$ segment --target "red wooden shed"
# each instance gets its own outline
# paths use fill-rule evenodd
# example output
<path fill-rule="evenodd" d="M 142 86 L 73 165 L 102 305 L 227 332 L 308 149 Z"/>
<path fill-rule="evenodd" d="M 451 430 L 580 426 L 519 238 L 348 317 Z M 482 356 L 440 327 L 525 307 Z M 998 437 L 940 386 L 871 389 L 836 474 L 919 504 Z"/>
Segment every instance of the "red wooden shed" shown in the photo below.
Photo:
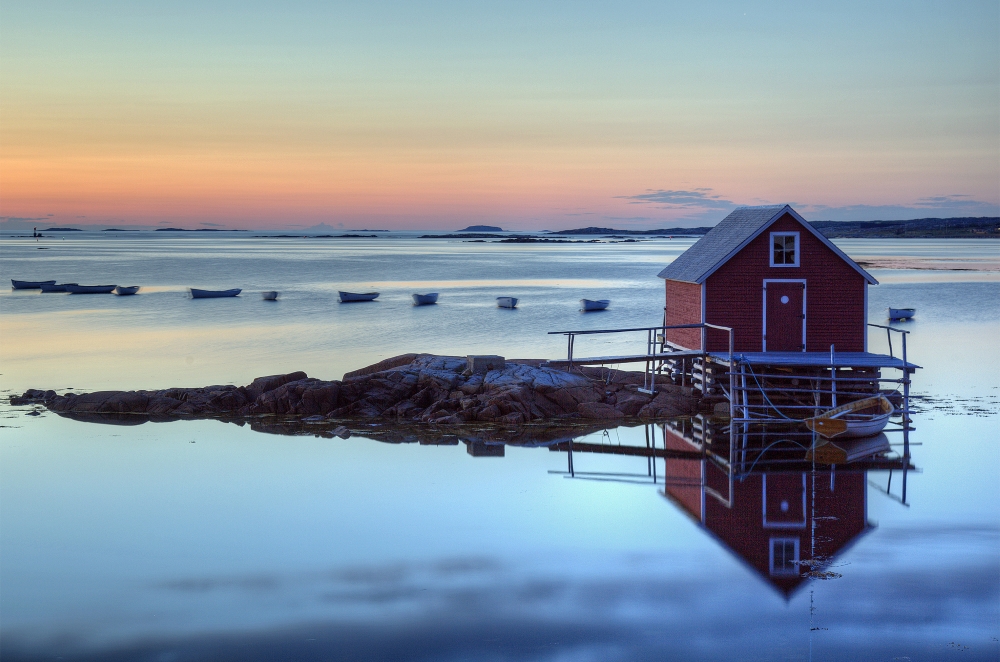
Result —
<path fill-rule="evenodd" d="M 736 352 L 826 352 L 833 344 L 838 352 L 867 352 L 867 286 L 878 282 L 788 205 L 738 208 L 658 274 L 665 282 L 664 326 L 705 323 L 733 328 Z M 703 329 L 674 329 L 667 332 L 667 341 L 677 349 L 727 351 L 729 334 Z"/>

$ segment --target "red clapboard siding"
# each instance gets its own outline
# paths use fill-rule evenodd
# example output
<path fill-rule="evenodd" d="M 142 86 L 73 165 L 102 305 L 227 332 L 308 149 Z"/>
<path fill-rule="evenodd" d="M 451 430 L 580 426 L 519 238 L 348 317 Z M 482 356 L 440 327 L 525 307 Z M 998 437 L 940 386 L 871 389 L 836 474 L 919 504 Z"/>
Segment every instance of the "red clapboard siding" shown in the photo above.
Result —
<path fill-rule="evenodd" d="M 670 280 L 665 280 L 666 295 L 665 326 L 701 323 L 701 286 L 697 284 Z M 688 349 L 701 349 L 701 333 L 699 329 L 676 329 L 667 331 L 667 340 Z"/>
<path fill-rule="evenodd" d="M 806 351 L 828 351 L 832 343 L 838 351 L 864 351 L 865 325 L 865 280 L 859 273 L 790 216 L 786 214 L 706 279 L 706 322 L 734 328 L 735 351 L 744 352 L 762 352 L 763 302 L 763 280 L 768 279 L 806 279 Z M 800 267 L 770 267 L 770 232 L 798 231 L 800 235 Z M 708 331 L 707 335 L 709 351 L 726 351 L 728 347 L 727 333 Z M 673 304 L 686 310 L 687 295 L 682 297 L 682 302 L 671 304 L 671 282 L 667 281 L 667 311 Z"/>

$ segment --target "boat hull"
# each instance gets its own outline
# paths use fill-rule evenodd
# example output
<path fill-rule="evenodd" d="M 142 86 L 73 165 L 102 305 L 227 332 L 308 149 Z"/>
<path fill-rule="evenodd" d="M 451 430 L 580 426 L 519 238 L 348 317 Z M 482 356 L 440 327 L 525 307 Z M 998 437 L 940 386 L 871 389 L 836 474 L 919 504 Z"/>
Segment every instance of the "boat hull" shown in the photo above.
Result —
<path fill-rule="evenodd" d="M 607 309 L 610 303 L 610 300 L 595 300 L 581 299 L 580 302 L 582 307 L 581 310 L 585 312 L 601 311 Z"/>
<path fill-rule="evenodd" d="M 216 298 L 235 297 L 239 295 L 242 290 L 240 289 L 234 289 L 219 291 L 204 290 L 193 288 L 189 288 L 191 297 L 196 299 L 205 298 Z"/>
<path fill-rule="evenodd" d="M 418 294 L 412 294 L 414 305 L 427 305 L 436 304 L 439 295 L 438 293 Z"/>
<path fill-rule="evenodd" d="M 115 293 L 120 296 L 128 296 L 137 294 L 141 286 L 119 286 L 115 288 Z"/>
<path fill-rule="evenodd" d="M 67 293 L 67 288 L 66 290 L 67 285 L 78 285 L 75 283 L 51 284 L 43 283 L 40 288 L 43 293 Z"/>
<path fill-rule="evenodd" d="M 497 304 L 499 308 L 515 309 L 518 302 L 518 299 L 514 297 L 497 297 Z"/>
<path fill-rule="evenodd" d="M 41 289 L 41 285 L 52 285 L 56 283 L 56 280 L 44 281 L 21 281 L 12 279 L 12 289 L 18 290 L 27 289 Z"/>
<path fill-rule="evenodd" d="M 276 301 L 278 297 L 279 293 L 278 291 L 266 291 L 261 293 L 262 299 L 266 301 Z"/>
<path fill-rule="evenodd" d="M 340 303 L 360 302 L 373 301 L 380 295 L 376 292 L 366 293 L 354 293 L 341 291 L 339 293 Z"/>
<path fill-rule="evenodd" d="M 915 314 L 915 309 L 911 308 L 890 308 L 888 310 L 889 319 L 894 320 L 900 320 L 911 319 Z"/>
<path fill-rule="evenodd" d="M 65 287 L 67 292 L 71 294 L 107 294 L 112 292 L 116 287 L 116 285 L 84 285 L 66 284 Z"/>
<path fill-rule="evenodd" d="M 830 410 L 816 417 L 810 418 L 804 421 L 807 428 L 826 439 L 867 437 L 879 434 L 886 426 L 894 410 L 893 405 L 882 395 L 853 402 Z"/>

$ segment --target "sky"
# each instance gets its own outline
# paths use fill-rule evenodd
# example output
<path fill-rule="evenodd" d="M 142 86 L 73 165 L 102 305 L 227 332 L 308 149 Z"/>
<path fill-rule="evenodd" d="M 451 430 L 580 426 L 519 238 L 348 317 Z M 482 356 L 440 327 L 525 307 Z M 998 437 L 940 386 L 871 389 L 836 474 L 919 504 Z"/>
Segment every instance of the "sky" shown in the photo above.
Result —
<path fill-rule="evenodd" d="M 348 228 L 450 229 L 483 223 L 516 230 L 567 229 L 594 225 L 631 229 L 714 224 L 738 205 L 790 203 L 809 220 L 860 220 L 1000 215 L 1000 2 L 623 2 L 209 2 L 63 2 L 7 0 L 0 5 L 0 221 L 3 225 L 150 226 L 299 229 L 319 224 Z"/>

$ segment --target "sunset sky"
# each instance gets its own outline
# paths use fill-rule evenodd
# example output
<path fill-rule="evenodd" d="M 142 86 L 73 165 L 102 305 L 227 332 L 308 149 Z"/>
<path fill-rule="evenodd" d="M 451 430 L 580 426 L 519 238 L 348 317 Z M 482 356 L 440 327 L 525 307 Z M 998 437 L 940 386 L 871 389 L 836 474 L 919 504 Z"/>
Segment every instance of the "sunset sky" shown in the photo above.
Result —
<path fill-rule="evenodd" d="M 530 231 L 594 225 L 635 228 L 712 224 L 737 205 L 790 202 L 811 221 L 1000 215 L 1000 2 L 652 3 L 302 2 L 10 2 L 0 3 L 0 216 L 9 223 L 299 229 L 320 223 L 351 228 L 453 229 L 477 222 Z"/>

